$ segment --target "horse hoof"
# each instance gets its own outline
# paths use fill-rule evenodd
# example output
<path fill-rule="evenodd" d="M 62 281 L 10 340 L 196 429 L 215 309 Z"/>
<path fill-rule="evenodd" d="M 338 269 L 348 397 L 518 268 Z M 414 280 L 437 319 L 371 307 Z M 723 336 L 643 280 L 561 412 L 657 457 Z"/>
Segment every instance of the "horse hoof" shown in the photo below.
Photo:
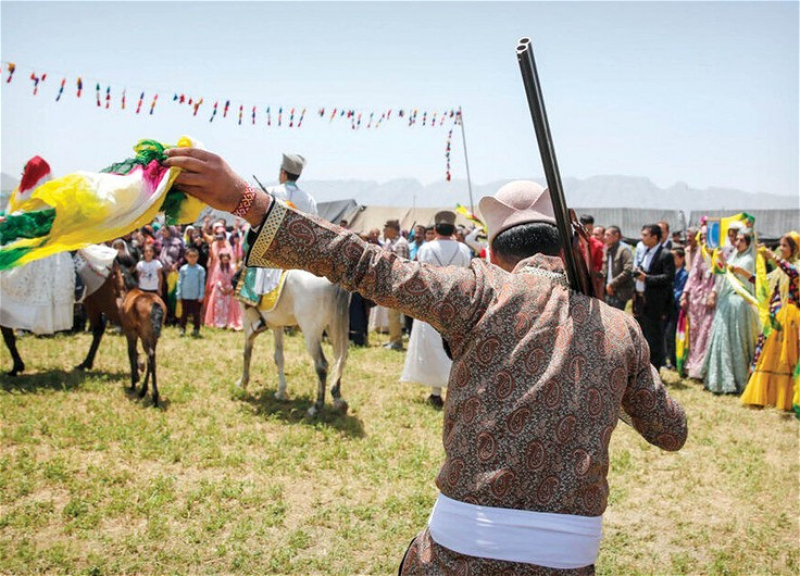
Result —
<path fill-rule="evenodd" d="M 24 364 L 21 368 L 16 366 L 11 369 L 13 370 L 6 372 L 7 376 L 11 377 L 15 377 L 22 372 L 24 372 L 25 366 L 24 368 Z"/>
<path fill-rule="evenodd" d="M 284 392 L 275 392 L 274 396 L 276 400 L 284 402 L 289 400 L 289 399 L 288 395 Z"/>
<path fill-rule="evenodd" d="M 154 395 L 153 398 L 153 406 L 157 408 L 159 407 L 159 397 L 158 395 Z"/>
<path fill-rule="evenodd" d="M 80 371 L 82 371 L 91 370 L 91 366 L 88 366 L 83 363 L 81 363 L 75 367 L 75 370 Z"/>
<path fill-rule="evenodd" d="M 333 401 L 333 406 L 335 410 L 343 415 L 347 414 L 349 406 L 346 400 L 340 398 Z"/>
<path fill-rule="evenodd" d="M 239 379 L 236 384 L 236 387 L 240 389 L 244 390 L 246 389 L 249 382 L 242 379 Z"/>
<path fill-rule="evenodd" d="M 307 414 L 306 414 L 309 419 L 313 419 L 316 418 L 319 412 L 318 408 L 315 406 L 313 406 L 308 409 Z"/>

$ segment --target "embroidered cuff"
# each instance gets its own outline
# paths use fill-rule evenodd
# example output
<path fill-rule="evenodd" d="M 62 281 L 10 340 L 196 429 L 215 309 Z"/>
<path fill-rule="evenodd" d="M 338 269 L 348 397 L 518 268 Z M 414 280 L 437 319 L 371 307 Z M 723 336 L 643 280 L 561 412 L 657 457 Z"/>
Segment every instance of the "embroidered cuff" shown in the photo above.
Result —
<path fill-rule="evenodd" d="M 281 267 L 272 262 L 267 258 L 266 253 L 269 248 L 283 221 L 288 210 L 287 206 L 283 202 L 273 199 L 263 221 L 260 226 L 256 237 L 250 248 L 245 262 L 247 267 L 277 268 Z"/>

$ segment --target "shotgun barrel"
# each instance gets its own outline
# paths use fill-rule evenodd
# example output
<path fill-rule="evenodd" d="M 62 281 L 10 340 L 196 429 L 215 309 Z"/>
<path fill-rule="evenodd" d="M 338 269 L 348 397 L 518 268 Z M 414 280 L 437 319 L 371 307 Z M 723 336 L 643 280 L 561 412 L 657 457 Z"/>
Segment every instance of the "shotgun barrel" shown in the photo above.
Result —
<path fill-rule="evenodd" d="M 533 53 L 530 38 L 520 38 L 516 51 L 535 132 L 548 188 L 552 203 L 557 226 L 564 246 L 564 261 L 569 284 L 572 289 L 591 296 L 595 296 L 586 263 L 581 255 L 580 240 L 566 203 L 556 157 Z"/>
<path fill-rule="evenodd" d="M 570 286 L 575 291 L 591 296 L 602 298 L 601 294 L 595 294 L 588 268 L 581 249 L 581 237 L 586 243 L 584 248 L 588 251 L 588 239 L 585 232 L 575 220 L 574 213 L 567 208 L 548 122 L 530 40 L 522 37 L 518 43 L 516 50 L 544 170 L 558 228 L 562 241 L 565 266 Z M 619 418 L 628 425 L 632 425 L 631 420 L 627 413 L 620 407 Z"/>

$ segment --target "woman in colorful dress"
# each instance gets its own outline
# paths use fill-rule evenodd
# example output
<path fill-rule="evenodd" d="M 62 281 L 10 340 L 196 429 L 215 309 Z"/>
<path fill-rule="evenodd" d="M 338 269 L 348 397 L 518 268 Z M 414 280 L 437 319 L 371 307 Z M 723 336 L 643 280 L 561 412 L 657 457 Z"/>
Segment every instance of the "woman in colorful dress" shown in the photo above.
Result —
<path fill-rule="evenodd" d="M 203 235 L 208 245 L 208 256 L 206 264 L 207 276 L 205 294 L 210 295 L 213 288 L 211 277 L 219 262 L 219 255 L 223 250 L 231 254 L 231 247 L 227 239 L 225 231 L 225 227 L 223 223 L 217 222 L 213 226 L 211 235 Z M 203 305 L 203 311 L 204 315 L 209 301 L 207 297 Z"/>
<path fill-rule="evenodd" d="M 231 328 L 235 330 L 240 330 L 242 326 L 241 309 L 234 295 L 234 287 L 232 281 L 235 269 L 231 261 L 231 253 L 227 250 L 221 250 L 218 255 L 218 260 L 211 273 L 210 284 L 211 288 L 207 302 L 204 320 L 204 325 L 220 328 Z"/>
<path fill-rule="evenodd" d="M 778 266 L 768 276 L 769 285 L 772 289 L 772 297 L 770 303 L 770 320 L 759 338 L 754 361 L 754 370 L 750 378 L 746 389 L 741 398 L 743 404 L 757 406 L 773 406 L 786 411 L 792 410 L 794 391 L 794 373 L 797 366 L 800 346 L 800 318 L 798 280 L 800 272 L 800 234 L 791 231 L 780 239 L 779 256 L 766 249 L 760 249 L 766 260 L 772 261 Z"/>
<path fill-rule="evenodd" d="M 693 264 L 683 293 L 680 300 L 680 307 L 687 311 L 689 319 L 689 351 L 684 366 L 687 376 L 696 379 L 702 379 L 702 370 L 708 346 L 714 315 L 715 308 L 711 301 L 710 297 L 715 285 L 715 278 L 710 267 L 710 262 L 698 253 L 693 260 Z M 707 229 L 704 225 L 700 230 L 701 243 L 705 246 Z"/>
<path fill-rule="evenodd" d="M 755 250 L 752 241 L 752 233 L 745 228 L 737 233 L 735 241 L 735 251 L 726 264 L 736 278 L 727 279 L 727 275 L 718 277 L 715 287 L 712 292 L 710 303 L 717 308 L 712 326 L 708 350 L 702 369 L 705 388 L 716 394 L 740 394 L 747 383 L 749 373 L 749 366 L 755 354 L 755 346 L 760 330 L 760 323 L 757 312 L 752 305 L 736 291 L 733 282 L 737 282 L 741 290 L 754 294 Z"/>
<path fill-rule="evenodd" d="M 167 323 L 175 323 L 177 302 L 176 297 L 176 291 L 179 269 L 184 263 L 185 245 L 177 230 L 174 226 L 163 226 L 160 231 L 160 238 L 162 247 L 159 255 L 159 259 L 162 263 L 165 280 L 166 293 L 165 302 L 167 306 Z"/>

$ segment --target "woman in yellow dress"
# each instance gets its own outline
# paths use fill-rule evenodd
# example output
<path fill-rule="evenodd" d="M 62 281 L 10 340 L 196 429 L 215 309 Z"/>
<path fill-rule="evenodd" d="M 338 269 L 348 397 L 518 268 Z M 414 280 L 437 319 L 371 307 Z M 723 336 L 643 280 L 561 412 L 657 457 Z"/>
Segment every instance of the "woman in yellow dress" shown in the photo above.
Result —
<path fill-rule="evenodd" d="M 792 410 L 793 397 L 800 394 L 800 390 L 794 390 L 794 375 L 800 353 L 800 295 L 798 291 L 798 277 L 800 273 L 800 234 L 793 231 L 780 238 L 779 257 L 764 247 L 760 250 L 766 259 L 772 261 L 778 266 L 767 277 L 773 290 L 770 305 L 770 320 L 764 328 L 757 346 L 753 371 L 741 399 L 743 404 L 759 406 L 773 406 L 786 411 Z M 795 404 L 800 404 L 800 399 L 794 399 Z"/>

